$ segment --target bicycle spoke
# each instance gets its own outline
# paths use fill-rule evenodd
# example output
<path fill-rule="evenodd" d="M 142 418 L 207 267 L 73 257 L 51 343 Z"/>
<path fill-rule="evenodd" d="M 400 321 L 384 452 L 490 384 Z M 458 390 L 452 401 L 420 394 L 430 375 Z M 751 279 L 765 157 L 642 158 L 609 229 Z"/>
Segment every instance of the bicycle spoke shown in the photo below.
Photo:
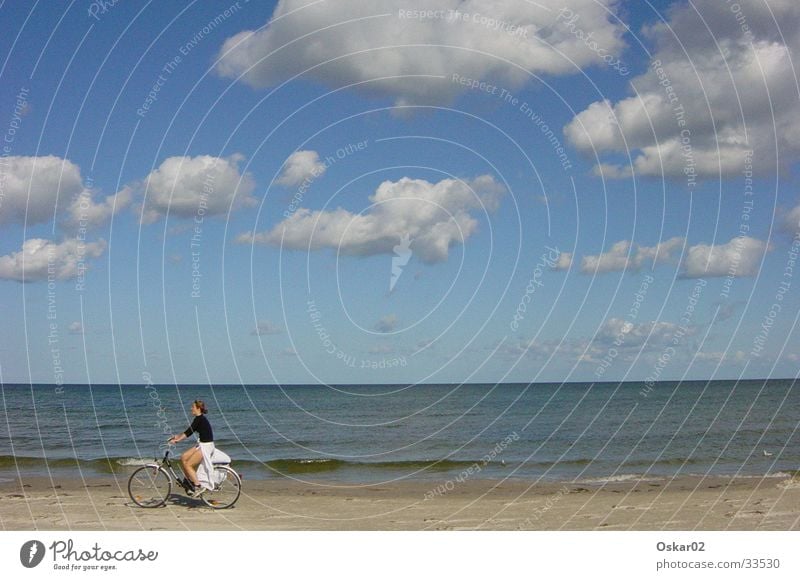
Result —
<path fill-rule="evenodd" d="M 138 506 L 148 508 L 159 507 L 165 504 L 171 490 L 171 480 L 168 474 L 163 470 L 157 467 L 149 466 L 144 466 L 137 469 L 131 476 L 128 483 L 128 490 L 131 498 Z"/>

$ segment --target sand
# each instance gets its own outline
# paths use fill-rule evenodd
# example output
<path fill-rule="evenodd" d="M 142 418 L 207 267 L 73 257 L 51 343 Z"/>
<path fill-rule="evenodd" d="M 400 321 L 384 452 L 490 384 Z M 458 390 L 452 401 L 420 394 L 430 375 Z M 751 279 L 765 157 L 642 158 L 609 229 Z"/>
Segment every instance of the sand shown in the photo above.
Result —
<path fill-rule="evenodd" d="M 174 493 L 165 507 L 147 510 L 134 505 L 127 496 L 125 475 L 81 479 L 58 479 L 56 484 L 46 477 L 15 478 L 7 475 L 0 479 L 0 529 L 10 530 L 458 530 L 800 530 L 800 480 L 785 478 L 703 478 L 683 477 L 671 480 L 559 485 L 514 481 L 467 480 L 442 494 L 434 494 L 436 483 L 412 481 L 360 486 L 318 482 L 306 483 L 289 480 L 245 480 L 241 500 L 230 510 L 212 510 L 199 501 Z"/>

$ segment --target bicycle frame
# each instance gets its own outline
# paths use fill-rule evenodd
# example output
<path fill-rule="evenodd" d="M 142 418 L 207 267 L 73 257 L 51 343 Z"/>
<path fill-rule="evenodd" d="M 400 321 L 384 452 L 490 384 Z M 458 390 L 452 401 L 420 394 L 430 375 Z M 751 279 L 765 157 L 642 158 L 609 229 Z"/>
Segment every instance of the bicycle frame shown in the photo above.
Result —
<path fill-rule="evenodd" d="M 165 452 L 164 456 L 160 463 L 151 463 L 145 464 L 149 467 L 162 468 L 165 470 L 175 483 L 183 487 L 181 484 L 181 479 L 176 473 L 172 465 L 169 457 L 171 452 L 168 448 Z"/>

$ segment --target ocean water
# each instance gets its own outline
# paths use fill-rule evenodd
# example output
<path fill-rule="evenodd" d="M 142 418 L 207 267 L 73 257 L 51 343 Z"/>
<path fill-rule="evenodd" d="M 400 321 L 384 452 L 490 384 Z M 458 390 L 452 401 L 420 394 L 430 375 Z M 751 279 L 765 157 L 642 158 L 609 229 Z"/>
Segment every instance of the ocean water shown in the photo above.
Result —
<path fill-rule="evenodd" d="M 189 406 L 195 398 L 206 400 L 217 446 L 233 457 L 235 467 L 248 478 L 292 478 L 304 481 L 372 483 L 409 479 L 437 481 L 489 478 L 593 482 L 692 475 L 754 476 L 785 474 L 800 469 L 800 384 L 792 380 L 663 382 L 648 391 L 643 383 L 620 383 L 319 386 L 104 385 L 100 386 L 1 385 L 0 393 L 0 478 L 17 474 L 92 475 L 99 473 L 126 473 L 136 465 L 162 455 L 167 436 L 184 430 L 190 422 Z M 178 453 L 190 442 L 175 446 Z"/>

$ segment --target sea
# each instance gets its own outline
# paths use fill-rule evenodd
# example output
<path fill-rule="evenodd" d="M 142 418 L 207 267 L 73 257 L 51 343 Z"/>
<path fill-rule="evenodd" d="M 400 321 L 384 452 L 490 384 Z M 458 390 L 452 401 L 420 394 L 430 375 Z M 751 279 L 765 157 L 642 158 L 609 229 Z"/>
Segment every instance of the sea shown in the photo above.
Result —
<path fill-rule="evenodd" d="M 165 454 L 168 436 L 185 430 L 192 418 L 188 409 L 195 398 L 206 401 L 217 446 L 233 458 L 233 466 L 246 478 L 269 479 L 276 478 L 350 485 L 415 480 L 444 482 L 471 479 L 515 479 L 552 482 L 608 482 L 641 479 L 664 479 L 683 475 L 752 477 L 796 475 L 800 465 L 800 385 L 796 379 L 639 383 L 352 385 L 50 385 L 0 384 L 0 481 L 28 476 L 75 477 L 126 473 Z M 186 440 L 171 449 L 178 454 L 192 443 Z"/>

